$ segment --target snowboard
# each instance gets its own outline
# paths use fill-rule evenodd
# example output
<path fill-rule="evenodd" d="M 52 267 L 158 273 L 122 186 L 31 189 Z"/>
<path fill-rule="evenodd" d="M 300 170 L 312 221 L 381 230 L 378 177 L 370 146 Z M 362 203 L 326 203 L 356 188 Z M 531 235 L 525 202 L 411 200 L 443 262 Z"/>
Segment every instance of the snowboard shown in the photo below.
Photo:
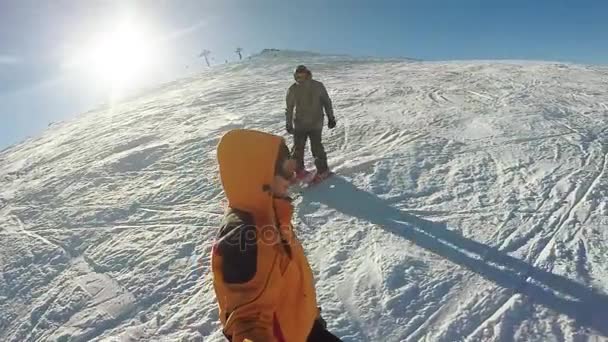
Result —
<path fill-rule="evenodd" d="M 321 179 L 315 179 L 316 173 L 315 171 L 314 174 L 312 178 L 308 181 L 307 186 L 308 187 L 310 187 L 319 184 L 323 182 L 334 175 L 334 173 L 330 171 L 328 175 L 325 177 Z"/>
<path fill-rule="evenodd" d="M 304 174 L 295 180 L 295 184 L 298 185 L 303 188 L 307 188 L 318 184 L 321 183 L 327 179 L 334 175 L 334 173 L 330 172 L 328 176 L 322 179 L 316 179 L 316 174 L 317 174 L 316 170 L 308 171 L 307 169 Z"/>

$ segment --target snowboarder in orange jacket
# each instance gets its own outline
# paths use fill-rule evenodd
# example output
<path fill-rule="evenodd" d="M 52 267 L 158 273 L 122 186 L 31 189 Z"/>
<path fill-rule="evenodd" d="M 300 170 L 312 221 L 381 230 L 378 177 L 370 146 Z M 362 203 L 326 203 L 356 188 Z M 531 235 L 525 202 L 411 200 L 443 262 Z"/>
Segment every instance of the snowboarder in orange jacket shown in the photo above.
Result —
<path fill-rule="evenodd" d="M 228 201 L 228 209 L 213 248 L 212 261 L 213 283 L 219 306 L 219 314 L 225 336 L 232 342 L 270 342 L 341 341 L 326 330 L 318 308 L 312 271 L 292 225 L 293 206 L 286 193 L 295 171 L 295 163 L 282 137 L 251 130 L 233 130 L 223 136 L 217 148 L 217 155 L 222 185 Z"/>

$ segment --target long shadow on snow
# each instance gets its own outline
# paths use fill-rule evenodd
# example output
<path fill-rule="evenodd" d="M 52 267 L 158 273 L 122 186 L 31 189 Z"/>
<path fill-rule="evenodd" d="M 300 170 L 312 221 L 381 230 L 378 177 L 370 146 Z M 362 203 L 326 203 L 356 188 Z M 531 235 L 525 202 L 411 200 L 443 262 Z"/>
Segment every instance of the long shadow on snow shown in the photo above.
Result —
<path fill-rule="evenodd" d="M 553 274 L 501 252 L 497 249 L 469 239 L 447 229 L 445 223 L 435 222 L 414 216 L 392 207 L 383 200 L 373 194 L 363 191 L 339 176 L 335 176 L 301 194 L 305 202 L 319 202 L 347 215 L 359 218 L 377 225 L 459 265 L 463 266 L 502 287 L 527 296 L 531 301 L 570 317 L 582 326 L 594 329 L 604 335 L 608 335 L 608 296 L 565 277 Z"/>

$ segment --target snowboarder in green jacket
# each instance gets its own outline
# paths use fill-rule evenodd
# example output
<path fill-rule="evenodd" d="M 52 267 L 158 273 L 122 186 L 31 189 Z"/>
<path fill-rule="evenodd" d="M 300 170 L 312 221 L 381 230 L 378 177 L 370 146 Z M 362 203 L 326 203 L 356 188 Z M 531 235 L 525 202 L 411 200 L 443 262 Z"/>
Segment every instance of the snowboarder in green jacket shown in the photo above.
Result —
<path fill-rule="evenodd" d="M 299 65 L 294 72 L 295 83 L 290 86 L 286 98 L 286 131 L 294 136 L 294 142 L 292 153 L 297 162 L 296 171 L 297 178 L 302 178 L 307 174 L 304 164 L 304 153 L 307 140 L 310 139 L 312 154 L 314 158 L 317 172 L 315 178 L 319 180 L 326 178 L 330 173 L 327 161 L 327 156 L 322 141 L 322 132 L 324 125 L 324 116 L 327 115 L 329 130 L 337 126 L 333 111 L 332 102 L 323 83 L 312 79 L 312 73 L 305 65 Z"/>

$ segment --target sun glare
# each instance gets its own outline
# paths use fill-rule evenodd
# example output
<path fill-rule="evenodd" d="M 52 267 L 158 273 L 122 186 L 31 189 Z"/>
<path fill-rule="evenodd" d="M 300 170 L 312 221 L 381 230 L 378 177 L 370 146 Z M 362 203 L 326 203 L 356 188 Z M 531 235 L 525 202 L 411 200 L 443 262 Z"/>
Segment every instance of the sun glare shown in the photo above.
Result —
<path fill-rule="evenodd" d="M 70 66 L 76 66 L 90 75 L 94 82 L 102 82 L 113 90 L 117 91 L 129 88 L 142 81 L 156 56 L 151 35 L 129 22 L 118 25 L 110 31 L 106 32 L 92 38 L 90 44 L 79 53 L 75 57 Z"/>

